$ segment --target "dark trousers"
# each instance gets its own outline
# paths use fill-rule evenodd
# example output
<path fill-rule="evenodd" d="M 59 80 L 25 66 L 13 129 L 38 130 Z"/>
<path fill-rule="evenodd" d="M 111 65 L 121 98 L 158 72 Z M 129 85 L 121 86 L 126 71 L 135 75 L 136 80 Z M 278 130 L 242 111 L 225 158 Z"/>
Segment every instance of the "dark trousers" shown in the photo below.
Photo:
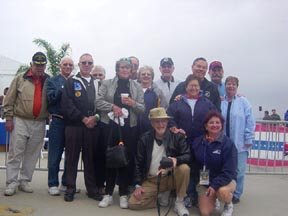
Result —
<path fill-rule="evenodd" d="M 106 180 L 106 171 L 105 158 L 105 154 L 107 143 L 106 145 L 106 140 L 104 132 L 104 123 L 100 122 L 98 122 L 99 133 L 97 145 L 98 146 L 96 154 L 96 170 L 98 174 L 97 177 L 98 181 L 96 183 L 98 187 L 104 187 L 104 184 Z"/>
<path fill-rule="evenodd" d="M 50 125 L 48 135 L 49 139 L 48 158 L 48 186 L 50 187 L 55 186 L 59 187 L 59 181 L 58 177 L 59 171 L 59 165 L 61 160 L 65 145 L 65 122 L 61 119 L 53 117 L 51 122 Z M 66 160 L 64 163 L 64 171 L 62 177 L 62 182 L 61 180 L 62 185 L 66 185 Z"/>
<path fill-rule="evenodd" d="M 65 152 L 65 156 L 67 161 L 67 172 L 66 170 L 67 176 L 66 180 L 67 182 L 67 193 L 75 193 L 76 187 L 76 182 L 78 163 L 81 150 L 82 150 L 82 158 L 84 165 L 84 177 L 86 189 L 89 195 L 93 196 L 97 194 L 97 172 L 95 164 L 96 164 L 96 155 L 98 144 L 97 146 L 98 134 L 98 127 L 93 128 L 89 129 L 84 126 L 67 126 L 65 130 L 66 146 Z"/>
<path fill-rule="evenodd" d="M 112 195 L 115 187 L 116 177 L 118 177 L 119 191 L 119 196 L 128 195 L 128 186 L 133 184 L 135 164 L 135 156 L 137 145 L 137 127 L 130 127 L 126 124 L 121 128 L 122 138 L 126 147 L 127 152 L 129 160 L 129 164 L 127 167 L 116 169 L 106 169 L 106 194 Z M 111 121 L 110 125 L 104 125 L 104 133 L 107 140 L 107 145 L 111 145 L 111 143 L 114 145 L 118 144 L 119 138 L 118 125 Z M 112 137 L 111 134 L 111 128 L 112 126 Z"/>

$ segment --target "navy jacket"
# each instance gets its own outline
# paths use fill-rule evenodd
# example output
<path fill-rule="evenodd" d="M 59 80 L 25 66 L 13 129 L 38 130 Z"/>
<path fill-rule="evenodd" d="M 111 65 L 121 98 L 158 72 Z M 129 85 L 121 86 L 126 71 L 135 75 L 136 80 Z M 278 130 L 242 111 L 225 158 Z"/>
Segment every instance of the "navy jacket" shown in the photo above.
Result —
<path fill-rule="evenodd" d="M 200 82 L 201 95 L 204 96 L 210 100 L 215 106 L 218 110 L 219 112 L 221 109 L 221 99 L 218 90 L 217 86 L 213 83 L 204 78 L 204 80 Z M 185 82 L 181 82 L 176 88 L 173 93 L 170 100 L 170 104 L 173 103 L 174 100 L 177 95 L 185 94 L 186 93 L 185 86 Z"/>
<path fill-rule="evenodd" d="M 91 116 L 96 114 L 95 103 L 98 87 L 98 81 L 91 77 L 90 83 L 86 87 L 85 82 L 89 83 L 81 77 L 79 72 L 78 74 L 74 76 L 69 78 L 65 84 L 61 102 L 61 107 L 63 111 L 65 120 L 68 126 L 69 125 L 84 126 L 81 120 L 85 117 Z"/>
<path fill-rule="evenodd" d="M 204 97 L 200 97 L 197 101 L 194 108 L 194 116 L 192 116 L 192 111 L 190 106 L 189 105 L 185 96 L 184 96 L 178 101 L 173 102 L 175 103 L 170 104 L 167 111 L 168 115 L 173 117 L 173 118 L 169 120 L 169 127 L 171 127 L 175 126 L 180 129 L 180 128 L 184 130 L 186 133 L 187 138 L 187 142 L 190 146 L 191 145 L 193 140 L 204 133 L 203 122 L 204 119 L 207 113 L 211 110 L 217 110 L 215 106 L 213 105 L 211 101 Z"/>
<path fill-rule="evenodd" d="M 206 167 L 209 171 L 209 175 L 210 185 L 214 190 L 218 190 L 219 188 L 228 184 L 233 180 L 237 181 L 236 180 L 237 176 L 237 162 L 238 160 L 237 155 L 237 150 L 232 140 L 225 135 L 221 134 L 218 139 L 210 143 L 205 139 L 204 135 L 197 138 L 194 140 L 191 151 L 191 158 L 192 162 L 193 170 L 197 176 L 197 181 L 199 181 L 199 170 L 203 169 L 204 161 L 204 156 L 206 163 Z"/>
<path fill-rule="evenodd" d="M 57 76 L 47 79 L 46 88 L 48 104 L 48 111 L 50 114 L 54 114 L 63 115 L 63 113 L 61 110 L 61 100 L 62 94 L 66 80 L 63 75 L 57 75 Z"/>

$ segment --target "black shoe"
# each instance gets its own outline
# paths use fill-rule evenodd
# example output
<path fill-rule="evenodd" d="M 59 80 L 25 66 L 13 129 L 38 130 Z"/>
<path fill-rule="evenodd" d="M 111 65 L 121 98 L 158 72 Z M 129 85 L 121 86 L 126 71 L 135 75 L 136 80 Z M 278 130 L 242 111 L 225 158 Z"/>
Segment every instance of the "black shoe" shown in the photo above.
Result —
<path fill-rule="evenodd" d="M 88 197 L 97 201 L 101 201 L 103 197 L 103 196 L 98 193 L 94 194 L 92 194 L 86 193 L 86 194 Z"/>
<path fill-rule="evenodd" d="M 72 193 L 65 193 L 64 198 L 65 201 L 68 202 L 72 202 L 74 199 L 74 194 Z"/>
<path fill-rule="evenodd" d="M 238 204 L 240 201 L 240 199 L 233 196 L 232 201 L 233 204 Z"/>

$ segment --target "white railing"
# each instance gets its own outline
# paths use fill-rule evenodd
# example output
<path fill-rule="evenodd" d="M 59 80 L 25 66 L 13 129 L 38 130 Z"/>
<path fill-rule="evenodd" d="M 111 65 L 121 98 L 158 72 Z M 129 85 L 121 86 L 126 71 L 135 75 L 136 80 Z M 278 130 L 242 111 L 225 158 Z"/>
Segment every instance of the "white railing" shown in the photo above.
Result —
<path fill-rule="evenodd" d="M 253 146 L 249 153 L 247 169 L 247 174 L 288 174 L 288 155 L 286 156 L 288 153 L 288 126 L 288 122 L 282 121 L 262 121 L 258 120 L 255 132 L 255 139 L 253 142 Z M 40 156 L 38 162 L 36 166 L 36 170 L 41 170 L 46 171 L 48 170 L 47 165 L 48 165 L 47 160 L 47 151 L 43 147 Z M 8 145 L 9 137 L 7 132 L 6 135 L 6 145 L 1 145 L 4 152 L 0 153 L 0 169 L 5 169 L 8 155 Z M 80 160 L 78 168 L 79 171 L 83 171 L 83 166 L 81 160 Z M 64 156 L 62 159 L 60 166 L 63 171 L 64 165 Z M 43 145 L 48 141 L 47 136 L 43 141 Z M 50 127 L 46 127 L 47 132 Z"/>

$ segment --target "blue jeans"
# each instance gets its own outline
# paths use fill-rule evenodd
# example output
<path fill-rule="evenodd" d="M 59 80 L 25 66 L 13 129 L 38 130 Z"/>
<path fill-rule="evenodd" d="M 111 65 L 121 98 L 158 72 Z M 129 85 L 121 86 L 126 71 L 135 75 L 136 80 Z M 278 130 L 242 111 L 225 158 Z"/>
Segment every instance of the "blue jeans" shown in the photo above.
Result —
<path fill-rule="evenodd" d="M 236 189 L 233 195 L 235 197 L 239 199 L 240 199 L 241 196 L 243 192 L 244 184 L 244 179 L 246 170 L 246 166 L 248 157 L 248 152 L 246 151 L 242 152 L 239 152 L 238 155 L 238 159 L 237 176 L 237 184 Z"/>
<path fill-rule="evenodd" d="M 64 149 L 65 145 L 65 122 L 61 119 L 60 119 L 53 117 L 51 122 L 50 125 L 48 135 L 49 139 L 48 154 L 48 186 L 50 187 L 55 186 L 59 186 L 59 181 L 58 177 L 59 171 L 59 166 Z M 64 163 L 64 171 L 62 177 L 62 185 L 66 185 L 66 160 Z"/>

